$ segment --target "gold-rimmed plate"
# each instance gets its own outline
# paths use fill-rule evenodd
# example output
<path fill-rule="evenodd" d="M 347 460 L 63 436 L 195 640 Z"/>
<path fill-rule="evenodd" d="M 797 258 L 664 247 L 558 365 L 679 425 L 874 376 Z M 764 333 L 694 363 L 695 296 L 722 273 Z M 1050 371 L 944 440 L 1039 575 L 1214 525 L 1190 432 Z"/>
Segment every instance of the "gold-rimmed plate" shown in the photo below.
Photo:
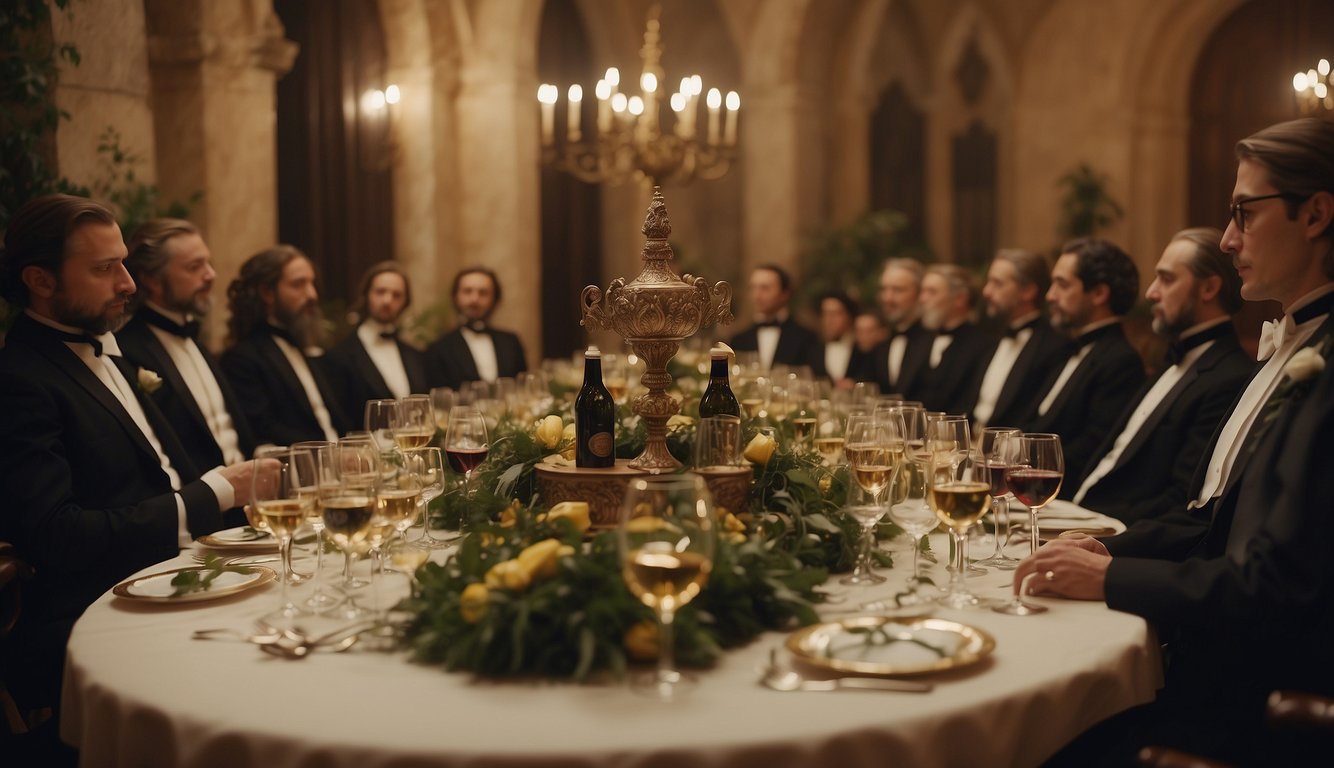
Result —
<path fill-rule="evenodd" d="M 809 626 L 790 635 L 785 645 L 797 660 L 811 666 L 838 673 L 893 676 L 922 674 L 966 667 L 985 659 L 995 647 L 994 637 L 982 630 L 962 623 L 931 617 L 910 619 L 875 616 L 855 616 L 838 621 Z"/>
<path fill-rule="evenodd" d="M 216 576 L 207 589 L 178 595 L 173 594 L 176 588 L 170 583 L 179 574 L 185 572 L 206 573 L 209 569 L 202 567 L 185 567 L 129 579 L 113 587 L 112 592 L 116 596 L 136 601 L 173 604 L 206 601 L 219 599 L 257 588 L 275 580 L 277 576 L 273 570 L 260 566 L 246 566 L 242 569 L 226 570 Z"/>
<path fill-rule="evenodd" d="M 196 542 L 206 547 L 218 549 L 236 549 L 257 550 L 266 549 L 276 551 L 278 547 L 276 539 L 266 531 L 258 531 L 248 526 L 242 526 L 218 531 L 199 537 Z"/>

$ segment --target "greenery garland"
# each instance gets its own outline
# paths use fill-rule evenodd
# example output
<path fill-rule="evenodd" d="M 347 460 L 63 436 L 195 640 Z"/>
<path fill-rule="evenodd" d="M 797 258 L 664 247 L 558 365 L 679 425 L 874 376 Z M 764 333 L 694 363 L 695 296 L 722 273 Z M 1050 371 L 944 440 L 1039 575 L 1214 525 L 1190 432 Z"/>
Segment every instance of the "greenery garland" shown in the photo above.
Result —
<path fill-rule="evenodd" d="M 492 452 L 476 474 L 470 496 L 457 483 L 438 500 L 437 512 L 447 526 L 463 521 L 468 532 L 456 553 L 444 565 L 428 563 L 417 571 L 413 595 L 398 606 L 412 617 L 403 629 L 403 641 L 418 661 L 485 676 L 540 676 L 582 680 L 601 675 L 621 676 L 630 661 L 649 661 L 657 656 L 657 637 L 651 612 L 626 590 L 614 532 L 595 533 L 586 542 L 587 508 L 565 503 L 549 511 L 538 495 L 534 467 L 573 451 L 573 425 L 566 422 L 571 404 L 566 400 L 531 426 L 507 416 L 494 426 Z M 838 512 L 846 500 L 849 479 L 846 468 L 829 469 L 812 451 L 797 450 L 786 420 L 777 421 L 775 450 L 753 464 L 754 480 L 745 510 L 719 510 L 720 532 L 710 579 L 702 594 L 677 614 L 673 639 L 679 664 L 709 666 L 725 649 L 744 644 L 765 631 L 791 629 L 817 621 L 814 605 L 823 598 L 816 589 L 831 573 L 851 570 L 861 529 L 853 519 Z M 668 434 L 668 449 L 684 463 L 693 444 L 697 398 L 686 397 L 683 416 L 674 417 Z M 617 456 L 634 456 L 643 448 L 646 432 L 638 417 L 623 406 L 618 411 Z M 883 524 L 879 533 L 886 538 L 900 533 L 895 525 Z M 881 564 L 891 563 L 886 552 L 874 550 Z M 760 425 L 747 419 L 748 433 Z"/>

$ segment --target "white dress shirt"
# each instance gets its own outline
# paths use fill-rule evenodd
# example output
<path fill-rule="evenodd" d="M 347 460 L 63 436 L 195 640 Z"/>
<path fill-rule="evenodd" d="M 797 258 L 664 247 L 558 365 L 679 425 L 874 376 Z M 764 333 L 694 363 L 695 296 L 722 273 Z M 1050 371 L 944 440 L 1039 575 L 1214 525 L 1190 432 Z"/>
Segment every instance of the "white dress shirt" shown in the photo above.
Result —
<path fill-rule="evenodd" d="M 1038 416 L 1045 416 L 1056 400 L 1065 385 L 1088 355 L 1095 344 L 1097 340 L 1084 343 L 1080 348 L 1066 363 L 1060 374 L 1050 390 L 1041 402 L 1038 409 Z M 1080 336 L 1120 321 L 1120 317 L 1115 317 L 1089 324 L 1081 329 Z"/>
<path fill-rule="evenodd" d="M 1286 334 L 1281 344 L 1251 380 L 1218 436 L 1202 486 L 1191 506 L 1200 508 L 1223 491 L 1244 442 L 1243 437 L 1248 434 L 1257 417 L 1284 377 L 1283 369 L 1287 362 L 1316 332 L 1327 316 L 1322 314 L 1294 327 L 1294 333 Z M 1293 304 L 1285 315 L 1289 315 L 1334 290 L 1334 282 L 1307 294 Z"/>
<path fill-rule="evenodd" d="M 1199 344 L 1185 353 L 1179 362 L 1167 368 L 1141 400 L 1109 450 L 1090 473 L 1072 499 L 1075 504 L 1080 504 L 1090 489 L 1113 469 L 1126 448 L 1139 432 L 1143 425 L 1182 378 L 1216 341 L 1211 340 Z M 1231 321 L 1230 317 L 1223 317 L 1193 327 L 1182 334 L 1183 339 Z"/>
<path fill-rule="evenodd" d="M 498 378 L 498 361 L 493 337 L 488 333 L 475 331 L 465 325 L 461 327 L 461 332 L 476 366 L 480 379 L 488 383 L 493 382 Z"/>
<path fill-rule="evenodd" d="M 297 376 L 307 397 L 326 440 L 336 442 L 339 437 L 333 425 L 326 405 L 310 370 L 308 362 L 303 352 L 280 336 L 273 335 L 273 339 Z"/>
<path fill-rule="evenodd" d="M 220 449 L 224 465 L 232 465 L 246 460 L 239 447 L 239 439 L 220 387 L 212 371 L 194 339 L 176 335 L 150 324 L 150 330 L 163 346 L 182 378 L 189 393 L 194 399 L 205 419 L 207 427 Z M 186 316 L 165 309 L 151 302 L 146 302 L 146 306 L 176 323 L 183 325 L 190 319 Z"/>
<path fill-rule="evenodd" d="M 1012 336 L 1007 336 L 1001 339 L 983 377 L 974 411 L 975 430 L 979 433 L 989 422 L 1000 394 L 1020 354 L 1034 333 L 1032 329 L 1023 327 L 1041 316 L 1037 311 L 1012 321 L 1011 329 L 1020 329 Z"/>
<path fill-rule="evenodd" d="M 188 547 L 194 539 L 188 528 L 184 499 L 179 493 L 182 484 L 179 474 L 172 465 L 134 392 L 133 388 L 110 357 L 123 357 L 113 333 L 106 333 L 96 337 L 102 346 L 102 355 L 97 355 L 90 344 L 75 342 L 64 342 L 67 346 L 119 402 L 154 450 L 175 494 L 178 525 L 178 546 Z M 234 505 L 234 490 L 229 481 L 214 469 L 200 477 L 212 490 L 219 503 L 219 511 L 224 510 Z M 66 333 L 82 335 L 84 330 L 58 323 L 26 309 L 26 314 L 36 321 Z"/>
<path fill-rule="evenodd" d="M 825 347 L 824 361 L 827 374 L 834 381 L 838 381 L 846 377 L 853 350 L 853 340 L 850 334 L 841 338 L 826 342 Z"/>
<path fill-rule="evenodd" d="M 394 332 L 395 328 L 376 321 L 368 319 L 358 326 L 356 333 L 372 362 L 380 373 L 392 394 L 399 399 L 411 394 L 411 388 L 398 344 L 395 338 L 385 338 L 380 334 Z"/>

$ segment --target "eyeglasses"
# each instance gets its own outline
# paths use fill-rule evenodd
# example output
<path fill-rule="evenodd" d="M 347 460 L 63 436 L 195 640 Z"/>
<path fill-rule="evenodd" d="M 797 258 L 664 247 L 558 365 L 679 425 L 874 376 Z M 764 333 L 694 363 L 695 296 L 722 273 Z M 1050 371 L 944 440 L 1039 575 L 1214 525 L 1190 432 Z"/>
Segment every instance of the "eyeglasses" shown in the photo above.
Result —
<path fill-rule="evenodd" d="M 1243 206 L 1250 203 L 1273 199 L 1281 199 L 1302 202 L 1310 198 L 1311 194 L 1287 192 L 1280 192 L 1271 194 L 1239 198 L 1231 203 L 1229 207 L 1231 219 L 1236 225 L 1239 231 L 1246 232 L 1246 217 L 1248 212 Z"/>

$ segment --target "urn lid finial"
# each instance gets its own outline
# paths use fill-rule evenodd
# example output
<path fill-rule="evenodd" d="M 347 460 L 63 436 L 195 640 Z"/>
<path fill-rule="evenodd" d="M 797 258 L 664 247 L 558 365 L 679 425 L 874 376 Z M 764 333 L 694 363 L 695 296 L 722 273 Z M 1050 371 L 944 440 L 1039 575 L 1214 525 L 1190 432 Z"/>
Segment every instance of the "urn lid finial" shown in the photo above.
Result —
<path fill-rule="evenodd" d="M 661 192 L 661 186 L 654 186 L 652 198 L 647 212 L 642 231 L 646 238 L 653 240 L 666 240 L 671 232 L 671 226 L 668 216 L 665 200 Z"/>

